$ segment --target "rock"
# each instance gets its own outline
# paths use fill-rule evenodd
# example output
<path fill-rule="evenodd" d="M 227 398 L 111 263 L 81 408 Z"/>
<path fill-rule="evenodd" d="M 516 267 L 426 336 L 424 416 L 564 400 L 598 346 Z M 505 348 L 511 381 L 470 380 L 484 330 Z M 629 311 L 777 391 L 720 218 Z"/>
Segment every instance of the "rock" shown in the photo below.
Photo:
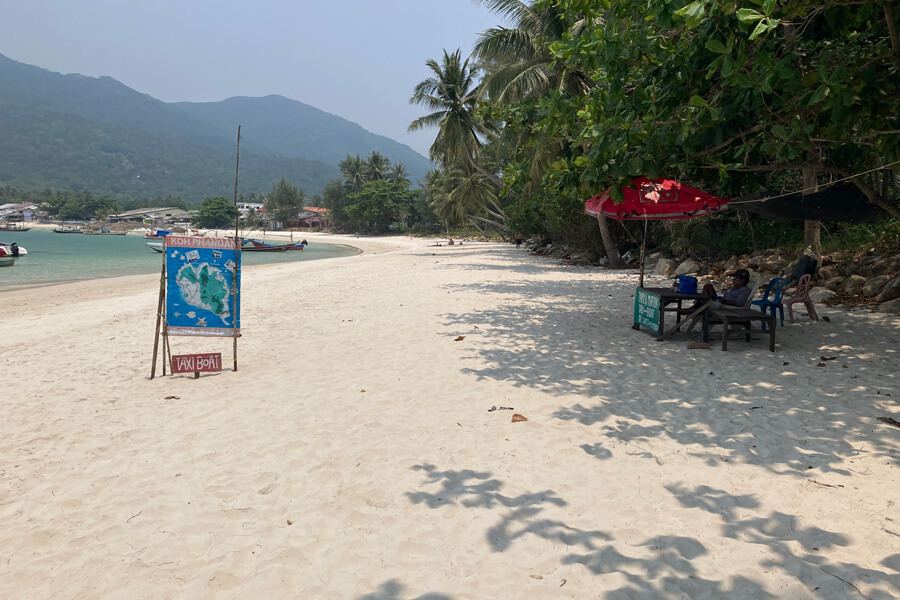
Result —
<path fill-rule="evenodd" d="M 726 272 L 732 272 L 738 268 L 739 262 L 738 257 L 733 256 L 725 262 L 722 266 L 722 270 Z"/>
<path fill-rule="evenodd" d="M 845 279 L 839 284 L 837 289 L 838 293 L 847 296 L 854 296 L 858 294 L 866 283 L 866 278 L 860 275 L 852 275 Z"/>
<path fill-rule="evenodd" d="M 880 303 L 889 302 L 900 297 L 900 277 L 896 277 L 887 283 L 876 299 Z"/>
<path fill-rule="evenodd" d="M 876 312 L 889 313 L 900 313 L 900 298 L 898 298 L 893 300 L 881 303 L 876 307 Z"/>
<path fill-rule="evenodd" d="M 822 282 L 819 286 L 833 291 L 837 290 L 838 288 L 844 280 L 844 278 L 840 276 L 836 276 L 826 280 Z"/>
<path fill-rule="evenodd" d="M 879 295 L 890 280 L 890 278 L 886 276 L 877 276 L 867 281 L 861 291 L 863 296 L 867 298 L 871 298 Z"/>
<path fill-rule="evenodd" d="M 837 293 L 824 287 L 814 287 L 809 292 L 809 296 L 812 301 L 816 303 L 829 304 L 833 304 L 839 300 Z"/>
<path fill-rule="evenodd" d="M 837 276 L 837 271 L 834 266 L 824 266 L 818 269 L 817 276 L 821 280 L 828 280 L 833 278 Z"/>
<path fill-rule="evenodd" d="M 655 267 L 655 272 L 660 275 L 668 277 L 673 276 L 675 268 L 675 266 L 672 260 L 664 258 L 660 258 Z"/>
<path fill-rule="evenodd" d="M 748 259 L 748 263 L 751 267 L 758 268 L 763 261 L 763 257 L 761 256 L 753 256 Z"/>
<path fill-rule="evenodd" d="M 675 270 L 673 276 L 684 275 L 691 273 L 695 273 L 699 270 L 700 266 L 698 262 L 691 259 L 688 259 L 681 263 Z"/>

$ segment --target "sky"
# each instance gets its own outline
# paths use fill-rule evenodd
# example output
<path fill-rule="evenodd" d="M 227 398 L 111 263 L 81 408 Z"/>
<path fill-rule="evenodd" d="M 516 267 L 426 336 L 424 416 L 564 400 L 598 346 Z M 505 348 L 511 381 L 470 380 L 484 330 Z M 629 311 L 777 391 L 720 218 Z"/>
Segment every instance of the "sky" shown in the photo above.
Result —
<path fill-rule="evenodd" d="M 424 62 L 458 48 L 467 56 L 481 31 L 502 24 L 501 19 L 473 0 L 135 0 L 0 0 L 0 53 L 16 61 L 58 72 L 112 77 L 129 87 L 165 102 L 192 101 L 218 101 L 235 96 L 260 97 L 276 93 L 353 121 L 370 131 L 404 143 L 426 156 L 437 130 L 407 133 L 408 124 L 426 111 L 408 102 L 415 85 L 431 74 Z"/>

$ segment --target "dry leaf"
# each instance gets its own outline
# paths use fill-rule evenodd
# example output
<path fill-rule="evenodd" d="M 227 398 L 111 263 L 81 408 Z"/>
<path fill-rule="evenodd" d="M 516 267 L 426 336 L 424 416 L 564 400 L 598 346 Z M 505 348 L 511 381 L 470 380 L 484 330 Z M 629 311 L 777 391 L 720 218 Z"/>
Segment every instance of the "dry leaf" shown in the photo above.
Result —
<path fill-rule="evenodd" d="M 520 414 L 517 413 L 512 415 L 512 421 L 513 423 L 518 422 L 523 422 L 528 420 L 527 418 Z"/>
<path fill-rule="evenodd" d="M 825 361 L 835 360 L 838 357 L 832 357 L 820 356 L 820 360 Z"/>
<path fill-rule="evenodd" d="M 171 396 L 166 396 L 165 399 L 180 399 L 180 397 L 175 395 L 169 395 Z"/>
<path fill-rule="evenodd" d="M 822 367 L 826 366 L 824 362 L 821 362 L 816 365 L 818 367 Z"/>
<path fill-rule="evenodd" d="M 791 363 L 787 362 L 783 362 L 783 366 L 787 366 Z"/>
<path fill-rule="evenodd" d="M 360 391 L 361 393 L 365 393 L 366 391 L 365 389 L 361 389 Z"/>
<path fill-rule="evenodd" d="M 465 339 L 465 336 L 459 336 L 453 341 L 461 341 Z"/>
<path fill-rule="evenodd" d="M 823 316 L 822 319 L 824 322 L 829 323 L 831 322 L 830 318 L 827 316 Z"/>

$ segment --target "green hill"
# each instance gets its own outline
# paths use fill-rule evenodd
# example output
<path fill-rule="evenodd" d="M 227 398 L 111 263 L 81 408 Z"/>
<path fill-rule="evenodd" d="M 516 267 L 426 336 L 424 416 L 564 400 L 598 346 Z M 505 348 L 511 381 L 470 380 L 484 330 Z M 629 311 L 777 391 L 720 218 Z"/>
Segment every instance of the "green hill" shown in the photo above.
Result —
<path fill-rule="evenodd" d="M 310 195 L 318 193 L 328 181 L 340 175 L 336 164 L 348 154 L 365 154 L 375 149 L 396 162 L 403 162 L 415 178 L 421 178 L 431 166 L 428 160 L 401 143 L 374 134 L 349 121 L 301 103 L 278 96 L 259 98 L 233 98 L 217 103 L 165 103 L 138 92 L 108 77 L 93 78 L 80 75 L 63 75 L 10 60 L 0 54 L 0 184 L 27 189 L 47 188 L 85 190 L 98 194 L 147 198 L 174 195 L 194 204 L 208 196 L 233 194 L 237 125 L 242 131 L 239 192 L 265 193 L 283 176 Z"/>

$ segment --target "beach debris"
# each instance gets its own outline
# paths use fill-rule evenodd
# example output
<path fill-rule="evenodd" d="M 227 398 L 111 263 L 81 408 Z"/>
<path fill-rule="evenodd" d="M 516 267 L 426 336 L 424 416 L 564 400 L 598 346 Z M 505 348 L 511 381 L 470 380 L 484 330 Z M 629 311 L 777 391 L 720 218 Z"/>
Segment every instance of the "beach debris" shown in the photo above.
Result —
<path fill-rule="evenodd" d="M 818 485 L 825 487 L 834 488 L 844 488 L 844 485 L 840 484 L 835 485 L 831 484 L 828 484 L 812 479 L 811 482 Z"/>
<path fill-rule="evenodd" d="M 287 525 L 293 525 L 293 521 L 289 519 L 286 520 Z"/>
<path fill-rule="evenodd" d="M 517 413 L 516 413 L 512 415 L 512 422 L 514 423 L 527 421 L 528 419 L 522 415 Z"/>
<path fill-rule="evenodd" d="M 462 336 L 462 335 L 454 339 L 454 341 L 460 341 L 464 340 L 466 336 Z"/>
<path fill-rule="evenodd" d="M 888 424 L 893 425 L 899 428 L 900 428 L 900 422 L 890 417 L 877 417 L 877 420 L 881 421 Z"/>
<path fill-rule="evenodd" d="M 473 326 L 474 329 L 477 330 L 480 328 L 477 326 Z"/>
<path fill-rule="evenodd" d="M 783 366 L 787 366 L 791 363 L 787 362 L 783 362 Z"/>
<path fill-rule="evenodd" d="M 822 319 L 824 322 L 829 323 L 831 322 L 830 318 L 827 316 L 823 316 Z"/>
<path fill-rule="evenodd" d="M 506 407 L 502 406 L 498 407 L 496 406 L 492 406 L 488 411 L 488 412 L 492 412 L 498 410 L 514 410 L 514 408 L 512 407 Z"/>
<path fill-rule="evenodd" d="M 820 356 L 820 360 L 825 361 L 837 360 L 835 359 L 838 357 L 834 356 L 832 357 Z"/>
<path fill-rule="evenodd" d="M 168 400 L 173 399 L 180 399 L 180 397 L 176 395 L 169 395 L 171 396 L 166 396 L 164 399 Z"/>
<path fill-rule="evenodd" d="M 815 366 L 820 367 L 822 367 L 826 366 L 824 362 L 820 362 Z"/>
<path fill-rule="evenodd" d="M 848 365 L 847 364 L 843 364 L 842 368 L 848 368 Z"/>
<path fill-rule="evenodd" d="M 365 393 L 366 391 L 366 389 L 362 389 L 361 388 L 360 393 Z"/>
<path fill-rule="evenodd" d="M 702 349 L 709 350 L 711 345 L 707 342 L 700 342 L 692 341 L 688 343 L 687 348 L 691 350 L 696 349 Z"/>
<path fill-rule="evenodd" d="M 492 412 L 497 410 L 497 406 L 492 406 L 489 410 L 488 408 L 488 412 Z"/>

